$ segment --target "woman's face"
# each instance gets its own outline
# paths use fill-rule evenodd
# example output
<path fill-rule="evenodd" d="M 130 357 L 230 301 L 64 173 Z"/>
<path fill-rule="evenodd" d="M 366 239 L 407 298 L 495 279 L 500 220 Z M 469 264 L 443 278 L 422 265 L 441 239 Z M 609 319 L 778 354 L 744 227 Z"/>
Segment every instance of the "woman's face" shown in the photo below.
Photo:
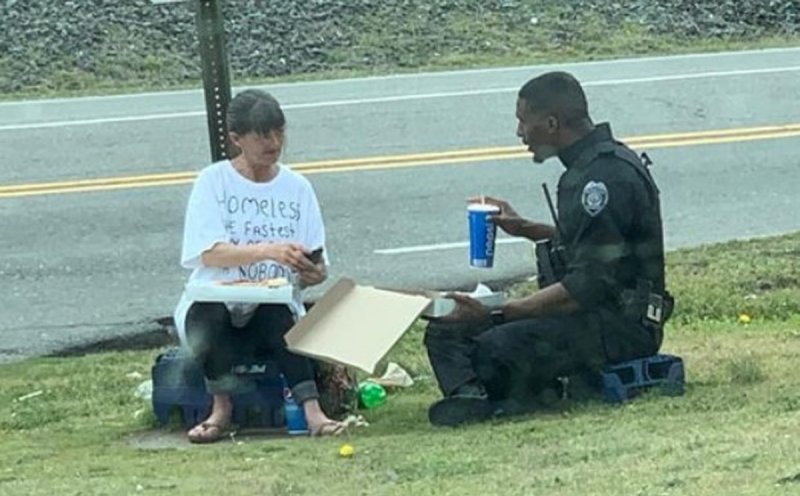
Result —
<path fill-rule="evenodd" d="M 243 135 L 239 135 L 235 133 L 230 133 L 230 139 L 242 152 L 247 162 L 251 167 L 260 168 L 270 167 L 278 162 L 284 143 L 284 128 L 277 128 L 271 130 L 265 135 L 254 132 L 250 132 Z"/>

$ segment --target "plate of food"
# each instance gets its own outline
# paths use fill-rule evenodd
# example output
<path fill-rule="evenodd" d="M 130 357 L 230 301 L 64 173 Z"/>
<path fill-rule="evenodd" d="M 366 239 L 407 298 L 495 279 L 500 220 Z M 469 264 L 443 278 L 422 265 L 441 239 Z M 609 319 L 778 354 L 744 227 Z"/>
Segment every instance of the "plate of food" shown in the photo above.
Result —
<path fill-rule="evenodd" d="M 241 280 L 229 281 L 217 281 L 191 282 L 186 285 L 187 297 L 193 301 L 208 302 L 238 302 L 261 303 L 291 303 L 294 299 L 294 286 L 285 278 L 274 278 L 260 281 Z"/>
<path fill-rule="evenodd" d="M 444 293 L 431 294 L 432 302 L 423 312 L 422 315 L 431 318 L 438 318 L 443 317 L 449 314 L 455 309 L 456 305 L 455 300 L 444 297 Z M 469 293 L 461 293 L 478 301 L 487 307 L 494 307 L 502 305 L 505 301 L 505 295 L 500 292 L 494 292 L 487 286 L 483 284 L 478 284 L 473 292 Z"/>

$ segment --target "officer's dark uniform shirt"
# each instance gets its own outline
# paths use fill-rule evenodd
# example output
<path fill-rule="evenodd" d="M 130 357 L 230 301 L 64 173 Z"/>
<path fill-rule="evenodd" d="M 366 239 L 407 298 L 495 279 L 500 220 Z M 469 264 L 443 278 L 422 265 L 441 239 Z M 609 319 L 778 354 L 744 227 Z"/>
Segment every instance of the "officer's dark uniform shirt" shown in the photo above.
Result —
<path fill-rule="evenodd" d="M 615 141 L 608 124 L 600 124 L 589 134 L 561 152 L 559 156 L 566 169 L 559 181 L 557 194 L 558 216 L 560 227 L 559 241 L 566 251 L 566 273 L 561 282 L 573 298 L 587 311 L 600 306 L 612 309 L 619 308 L 622 289 L 635 289 L 638 278 L 650 281 L 653 291 L 664 293 L 664 260 L 663 237 L 658 191 L 649 173 L 635 153 L 622 144 Z"/>

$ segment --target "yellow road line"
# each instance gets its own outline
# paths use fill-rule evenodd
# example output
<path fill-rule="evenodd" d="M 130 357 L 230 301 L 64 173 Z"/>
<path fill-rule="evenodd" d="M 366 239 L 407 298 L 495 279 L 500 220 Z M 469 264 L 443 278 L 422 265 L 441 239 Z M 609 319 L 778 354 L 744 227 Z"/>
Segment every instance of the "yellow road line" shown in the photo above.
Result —
<path fill-rule="evenodd" d="M 312 174 L 400 168 L 449 164 L 459 164 L 529 157 L 530 153 L 522 146 L 490 147 L 438 152 L 317 161 L 292 164 L 292 169 L 305 174 Z M 186 184 L 192 182 L 196 176 L 196 172 L 168 173 L 127 176 L 0 186 L 0 198 L 7 198 L 51 194 L 85 192 Z M 631 146 L 652 149 L 796 137 L 800 135 L 800 123 L 784 125 L 638 136 L 622 139 Z"/>
<path fill-rule="evenodd" d="M 655 139 L 669 141 L 674 140 L 721 137 L 730 136 L 745 135 L 749 136 L 756 135 L 786 132 L 792 132 L 800 130 L 800 123 L 792 124 L 767 126 L 744 128 L 738 128 L 682 133 L 673 133 L 629 138 L 627 141 L 631 143 L 641 140 L 651 141 Z"/>

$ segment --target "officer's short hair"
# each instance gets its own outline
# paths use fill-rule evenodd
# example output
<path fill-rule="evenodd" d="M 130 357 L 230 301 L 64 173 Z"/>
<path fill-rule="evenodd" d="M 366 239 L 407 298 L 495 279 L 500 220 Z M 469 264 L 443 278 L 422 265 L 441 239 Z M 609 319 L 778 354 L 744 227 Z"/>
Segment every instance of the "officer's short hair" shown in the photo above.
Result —
<path fill-rule="evenodd" d="M 563 126 L 570 127 L 589 118 L 586 96 L 580 84 L 576 78 L 567 72 L 549 72 L 530 80 L 519 90 L 518 97 L 526 102 L 526 108 L 527 112 L 547 113 L 556 116 Z"/>
<path fill-rule="evenodd" d="M 284 114 L 277 100 L 270 94 L 262 90 L 254 89 L 249 89 L 241 92 L 234 97 L 228 106 L 227 117 L 227 130 L 241 136 L 253 132 L 262 135 L 268 135 L 270 131 L 284 128 L 286 122 Z"/>

